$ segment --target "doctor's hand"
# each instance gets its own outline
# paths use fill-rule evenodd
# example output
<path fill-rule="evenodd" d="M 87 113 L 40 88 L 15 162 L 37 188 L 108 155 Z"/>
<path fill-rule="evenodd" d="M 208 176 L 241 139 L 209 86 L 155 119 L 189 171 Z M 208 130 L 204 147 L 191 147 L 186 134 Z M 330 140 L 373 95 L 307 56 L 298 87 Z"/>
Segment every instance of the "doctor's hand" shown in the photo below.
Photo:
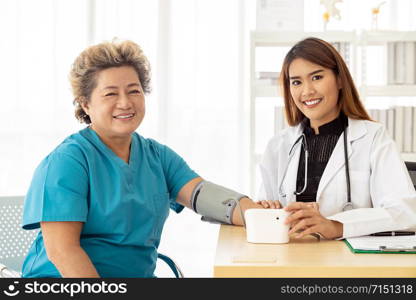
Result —
<path fill-rule="evenodd" d="M 264 200 L 257 202 L 260 204 L 265 208 L 277 209 L 282 208 L 282 207 L 279 201 L 277 199 L 276 201 L 272 200 Z"/>
<path fill-rule="evenodd" d="M 318 203 L 314 202 L 293 202 L 284 209 L 292 214 L 286 219 L 286 224 L 290 224 L 291 228 L 288 234 L 298 233 L 297 237 L 300 238 L 309 234 L 318 233 L 322 236 L 327 239 L 333 239 L 341 237 L 343 234 L 343 224 L 339 222 L 327 219 L 320 214 L 319 210 Z"/>

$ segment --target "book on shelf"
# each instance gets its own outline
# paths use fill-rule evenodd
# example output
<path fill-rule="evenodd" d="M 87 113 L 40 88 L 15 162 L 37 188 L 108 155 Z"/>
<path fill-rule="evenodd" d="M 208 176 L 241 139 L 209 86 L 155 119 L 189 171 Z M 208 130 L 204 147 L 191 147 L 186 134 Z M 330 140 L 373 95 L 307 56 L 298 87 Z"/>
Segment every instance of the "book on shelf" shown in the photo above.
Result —
<path fill-rule="evenodd" d="M 257 85 L 277 85 L 278 83 L 278 79 L 280 75 L 280 72 L 266 71 L 262 71 L 260 72 L 256 72 L 256 77 L 255 81 Z"/>
<path fill-rule="evenodd" d="M 412 152 L 416 153 L 416 106 L 414 106 L 413 109 L 413 133 L 412 142 L 413 140 Z"/>
<path fill-rule="evenodd" d="M 396 42 L 395 53 L 395 62 L 396 66 L 395 79 L 395 84 L 402 85 L 400 84 L 405 84 L 406 65 L 405 58 L 405 53 L 406 55 L 405 48 L 405 43 L 403 42 Z"/>
<path fill-rule="evenodd" d="M 331 43 L 338 52 L 343 58 L 346 64 L 349 65 L 350 65 L 350 43 L 346 42 L 333 42 Z"/>
<path fill-rule="evenodd" d="M 411 85 L 416 84 L 416 42 L 412 41 L 399 41 L 397 42 L 391 42 L 387 43 L 387 84 L 392 85 Z"/>
<path fill-rule="evenodd" d="M 395 109 L 395 128 L 394 139 L 397 145 L 398 150 L 399 152 L 403 152 L 404 134 L 404 125 L 405 127 L 404 120 L 404 107 L 402 106 L 396 106 Z"/>
<path fill-rule="evenodd" d="M 416 56 L 415 58 L 416 52 L 416 43 L 411 41 L 405 43 L 405 84 L 410 85 L 412 85 L 416 83 Z"/>
<path fill-rule="evenodd" d="M 394 42 L 391 42 L 387 43 L 387 84 L 390 85 L 394 85 L 395 83 L 396 72 L 395 53 L 395 44 Z"/>
<path fill-rule="evenodd" d="M 403 152 L 407 153 L 412 152 L 413 144 L 413 140 L 412 142 L 413 136 L 414 125 L 413 114 L 413 107 L 409 106 L 405 106 L 403 109 L 404 111 L 404 116 L 403 121 L 404 125 L 403 130 L 404 128 L 403 135 Z"/>
<path fill-rule="evenodd" d="M 369 109 L 368 112 L 371 118 L 375 121 L 379 122 L 384 125 L 388 133 L 392 139 L 396 142 L 398 150 L 401 152 L 407 153 L 416 152 L 416 107 L 408 106 L 396 106 L 391 108 L 385 109 Z"/>
<path fill-rule="evenodd" d="M 372 120 L 379 122 L 379 110 L 377 109 L 368 109 L 368 112 Z"/>
<path fill-rule="evenodd" d="M 340 44 L 342 43 L 338 42 L 332 42 L 331 45 L 336 49 L 338 53 L 342 55 L 341 53 L 341 49 L 339 48 L 341 48 Z"/>
<path fill-rule="evenodd" d="M 412 68 L 413 66 L 413 75 L 414 77 L 413 84 L 416 84 L 416 41 L 412 42 L 413 44 L 413 50 L 412 48 L 413 52 L 412 53 L 413 57 L 412 64 L 413 62 Z"/>
<path fill-rule="evenodd" d="M 350 65 L 350 54 L 349 50 L 350 44 L 346 42 L 340 42 L 340 53 L 344 60 L 347 65 Z"/>
<path fill-rule="evenodd" d="M 395 110 L 394 108 L 391 108 L 387 109 L 387 130 L 391 138 L 394 139 L 395 127 Z"/>
<path fill-rule="evenodd" d="M 387 110 L 385 109 L 379 109 L 378 112 L 378 120 L 386 129 L 387 127 Z"/>
<path fill-rule="evenodd" d="M 256 78 L 263 79 L 275 79 L 277 80 L 279 78 L 280 72 L 270 71 L 259 71 L 261 72 L 256 72 Z"/>

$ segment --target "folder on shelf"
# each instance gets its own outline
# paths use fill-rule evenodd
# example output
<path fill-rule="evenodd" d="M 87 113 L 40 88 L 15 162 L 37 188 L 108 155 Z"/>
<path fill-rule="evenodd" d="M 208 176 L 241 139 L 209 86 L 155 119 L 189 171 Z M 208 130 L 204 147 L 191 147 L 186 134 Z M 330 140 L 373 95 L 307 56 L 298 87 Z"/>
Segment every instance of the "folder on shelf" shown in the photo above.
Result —
<path fill-rule="evenodd" d="M 352 252 L 357 253 L 399 253 L 416 254 L 416 235 L 410 235 L 408 236 L 366 236 L 350 238 L 345 239 L 344 241 L 348 246 Z"/>

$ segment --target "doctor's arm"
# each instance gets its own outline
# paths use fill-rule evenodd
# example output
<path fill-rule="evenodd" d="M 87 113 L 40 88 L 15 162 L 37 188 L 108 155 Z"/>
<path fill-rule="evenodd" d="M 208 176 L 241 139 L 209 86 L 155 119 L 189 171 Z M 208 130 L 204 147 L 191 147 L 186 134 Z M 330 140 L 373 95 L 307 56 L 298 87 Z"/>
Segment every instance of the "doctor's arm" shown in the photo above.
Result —
<path fill-rule="evenodd" d="M 177 197 L 176 201 L 180 204 L 188 208 L 192 209 L 192 204 L 191 202 L 192 194 L 196 186 L 203 180 L 200 176 L 191 180 L 184 185 L 180 190 Z M 244 197 L 240 199 L 239 204 L 241 208 L 241 212 L 237 205 L 233 211 L 232 220 L 233 225 L 243 225 L 242 213 L 244 214 L 245 210 L 251 208 L 264 208 L 261 204 L 256 203 L 248 197 Z"/>
<path fill-rule="evenodd" d="M 344 225 L 344 238 L 369 234 L 382 231 L 411 230 L 416 230 L 416 193 L 407 170 L 395 143 L 388 135 L 385 128 L 381 128 L 376 133 L 371 146 L 370 161 L 369 196 L 371 200 L 372 207 L 361 207 L 348 211 L 339 213 L 328 218 L 342 222 Z"/>
<path fill-rule="evenodd" d="M 80 245 L 80 236 L 83 225 L 83 222 L 41 222 L 41 228 L 47 254 L 49 260 L 53 263 L 60 273 L 62 277 L 83 278 L 96 278 L 100 277 L 86 252 L 82 248 Z"/>
<path fill-rule="evenodd" d="M 319 204 L 315 202 L 292 202 L 284 209 L 292 214 L 286 218 L 286 224 L 291 224 L 291 228 L 288 234 L 297 233 L 298 238 L 314 233 L 318 233 L 326 239 L 336 239 L 343 236 L 343 224 L 340 222 L 328 219 L 321 215 L 319 211 Z"/>

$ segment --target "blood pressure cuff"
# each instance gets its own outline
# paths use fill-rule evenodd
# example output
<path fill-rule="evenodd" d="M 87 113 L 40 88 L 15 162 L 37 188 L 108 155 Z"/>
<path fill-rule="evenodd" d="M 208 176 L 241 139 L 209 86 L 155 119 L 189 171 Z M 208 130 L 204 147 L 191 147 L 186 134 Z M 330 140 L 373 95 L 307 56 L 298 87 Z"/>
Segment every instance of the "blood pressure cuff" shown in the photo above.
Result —
<path fill-rule="evenodd" d="M 225 224 L 232 224 L 232 214 L 238 202 L 242 198 L 247 196 L 208 181 L 201 181 L 194 189 L 191 200 L 193 210 L 197 213 L 203 216 L 202 220 L 213 222 L 214 221 Z"/>

